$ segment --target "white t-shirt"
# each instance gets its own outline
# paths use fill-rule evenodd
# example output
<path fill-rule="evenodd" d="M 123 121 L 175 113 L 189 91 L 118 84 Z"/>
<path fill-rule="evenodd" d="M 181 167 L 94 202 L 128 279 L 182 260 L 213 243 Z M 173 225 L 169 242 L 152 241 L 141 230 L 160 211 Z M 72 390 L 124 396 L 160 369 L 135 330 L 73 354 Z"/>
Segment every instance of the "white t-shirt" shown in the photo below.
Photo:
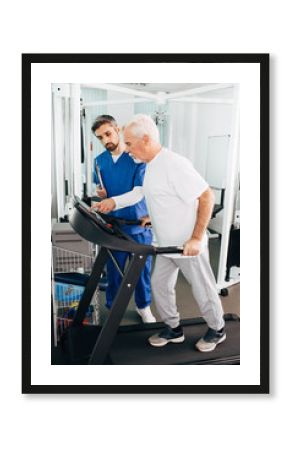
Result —
<path fill-rule="evenodd" d="M 145 197 L 154 232 L 159 246 L 182 246 L 192 235 L 196 220 L 196 214 L 198 206 L 198 199 L 203 192 L 208 188 L 208 184 L 204 180 L 193 167 L 190 161 L 186 158 L 163 147 L 155 158 L 147 164 L 146 169 L 143 186 L 143 190 Z M 206 245 L 207 239 L 206 234 L 203 239 L 203 245 Z"/>
<path fill-rule="evenodd" d="M 133 191 L 114 198 L 116 205 L 116 210 L 133 204 L 144 196 L 145 198 L 155 237 L 159 246 L 182 246 L 192 235 L 196 220 L 196 214 L 198 206 L 198 198 L 209 186 L 193 167 L 190 161 L 186 158 L 163 147 L 156 157 L 146 164 L 146 168 L 143 186 Z M 207 237 L 205 233 L 202 244 L 202 251 L 207 244 Z"/>
<path fill-rule="evenodd" d="M 112 158 L 114 163 L 118 162 L 117 161 L 121 156 L 123 152 L 122 152 L 119 154 L 115 155 L 111 154 Z"/>

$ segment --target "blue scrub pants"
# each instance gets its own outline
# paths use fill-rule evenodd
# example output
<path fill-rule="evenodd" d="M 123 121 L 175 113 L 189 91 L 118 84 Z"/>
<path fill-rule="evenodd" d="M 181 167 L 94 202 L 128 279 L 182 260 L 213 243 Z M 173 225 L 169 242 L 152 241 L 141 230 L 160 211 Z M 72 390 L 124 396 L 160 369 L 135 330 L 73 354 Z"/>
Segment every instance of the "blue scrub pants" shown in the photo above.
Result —
<path fill-rule="evenodd" d="M 135 302 L 138 308 L 142 309 L 151 304 L 151 274 L 152 256 L 147 256 L 146 263 L 135 289 Z M 122 280 L 122 278 L 111 259 L 109 259 L 107 265 L 107 274 L 108 286 L 106 290 L 106 307 L 111 308 L 112 304 Z M 145 229 L 144 232 L 132 235 L 130 235 L 135 241 L 141 244 L 151 245 L 152 241 L 152 233 L 150 229 Z M 129 256 L 129 252 L 111 251 L 117 261 L 122 271 L 123 271 L 127 260 Z"/>

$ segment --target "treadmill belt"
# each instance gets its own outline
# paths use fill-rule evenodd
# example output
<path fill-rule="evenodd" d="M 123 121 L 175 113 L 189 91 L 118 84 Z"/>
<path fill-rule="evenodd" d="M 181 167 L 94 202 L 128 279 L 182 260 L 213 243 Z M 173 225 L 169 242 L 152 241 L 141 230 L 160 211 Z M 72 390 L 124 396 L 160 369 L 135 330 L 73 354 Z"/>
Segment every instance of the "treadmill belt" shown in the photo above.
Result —
<path fill-rule="evenodd" d="M 204 353 L 200 352 L 195 348 L 195 344 L 207 331 L 207 324 L 183 324 L 183 329 L 185 337 L 185 341 L 179 344 L 169 343 L 163 347 L 152 347 L 148 342 L 148 338 L 153 334 L 157 333 L 162 329 L 152 330 L 142 330 L 134 332 L 120 332 L 115 339 L 110 354 L 113 364 L 122 365 L 144 365 L 197 364 L 239 364 L 240 345 L 239 338 L 239 321 L 231 320 L 226 323 L 227 340 L 219 344 L 213 352 Z"/>
<path fill-rule="evenodd" d="M 120 327 L 112 345 L 109 356 L 105 364 L 124 365 L 170 365 L 175 364 L 179 365 L 190 364 L 240 364 L 240 322 L 238 317 L 234 315 L 229 314 L 225 316 L 227 339 L 223 343 L 219 344 L 213 352 L 202 353 L 195 349 L 195 343 L 206 333 L 207 327 L 202 318 L 181 321 L 185 336 L 185 341 L 180 344 L 174 344 L 170 343 L 163 347 L 153 347 L 148 343 L 148 339 L 152 334 L 159 333 L 164 326 L 164 323 L 132 325 Z M 68 328 L 68 334 L 65 338 L 67 351 L 69 351 L 71 364 L 87 364 L 89 357 L 101 328 L 93 326 L 83 326 Z"/>

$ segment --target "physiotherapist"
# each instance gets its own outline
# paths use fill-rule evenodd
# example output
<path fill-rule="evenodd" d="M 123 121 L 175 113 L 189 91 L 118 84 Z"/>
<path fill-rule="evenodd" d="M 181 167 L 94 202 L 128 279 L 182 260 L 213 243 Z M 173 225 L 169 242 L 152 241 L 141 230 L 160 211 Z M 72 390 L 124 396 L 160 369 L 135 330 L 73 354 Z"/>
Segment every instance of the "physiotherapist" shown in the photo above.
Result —
<path fill-rule="evenodd" d="M 95 158 L 94 165 L 94 181 L 97 186 L 96 194 L 103 199 L 119 196 L 129 191 L 136 192 L 137 203 L 112 212 L 110 215 L 128 220 L 142 219 L 148 215 L 147 208 L 144 197 L 140 199 L 138 188 L 142 187 L 146 164 L 135 162 L 125 151 L 125 146 L 120 137 L 120 130 L 116 121 L 111 115 L 100 115 L 95 120 L 91 128 L 92 132 L 105 148 L 105 151 Z M 157 322 L 151 311 L 151 271 L 152 257 L 149 257 L 135 289 L 135 296 L 136 310 L 144 323 Z M 107 267 L 108 286 L 106 290 L 106 306 L 110 309 L 122 280 L 119 273 L 111 259 L 108 260 Z M 152 241 L 152 233 L 150 229 L 137 225 L 122 225 L 122 229 L 136 241 L 141 244 L 151 245 Z M 122 271 L 130 254 L 126 252 L 112 251 L 112 253 Z"/>

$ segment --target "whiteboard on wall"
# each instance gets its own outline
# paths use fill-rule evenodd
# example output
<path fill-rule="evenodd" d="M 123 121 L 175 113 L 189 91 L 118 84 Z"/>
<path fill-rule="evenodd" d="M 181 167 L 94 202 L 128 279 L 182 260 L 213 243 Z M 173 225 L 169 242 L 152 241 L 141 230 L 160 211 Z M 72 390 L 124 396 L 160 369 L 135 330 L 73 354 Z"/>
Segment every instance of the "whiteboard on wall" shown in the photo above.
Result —
<path fill-rule="evenodd" d="M 230 135 L 223 135 L 221 136 L 208 136 L 207 154 L 206 173 L 206 180 L 210 186 L 220 188 L 226 188 L 227 167 Z"/>

